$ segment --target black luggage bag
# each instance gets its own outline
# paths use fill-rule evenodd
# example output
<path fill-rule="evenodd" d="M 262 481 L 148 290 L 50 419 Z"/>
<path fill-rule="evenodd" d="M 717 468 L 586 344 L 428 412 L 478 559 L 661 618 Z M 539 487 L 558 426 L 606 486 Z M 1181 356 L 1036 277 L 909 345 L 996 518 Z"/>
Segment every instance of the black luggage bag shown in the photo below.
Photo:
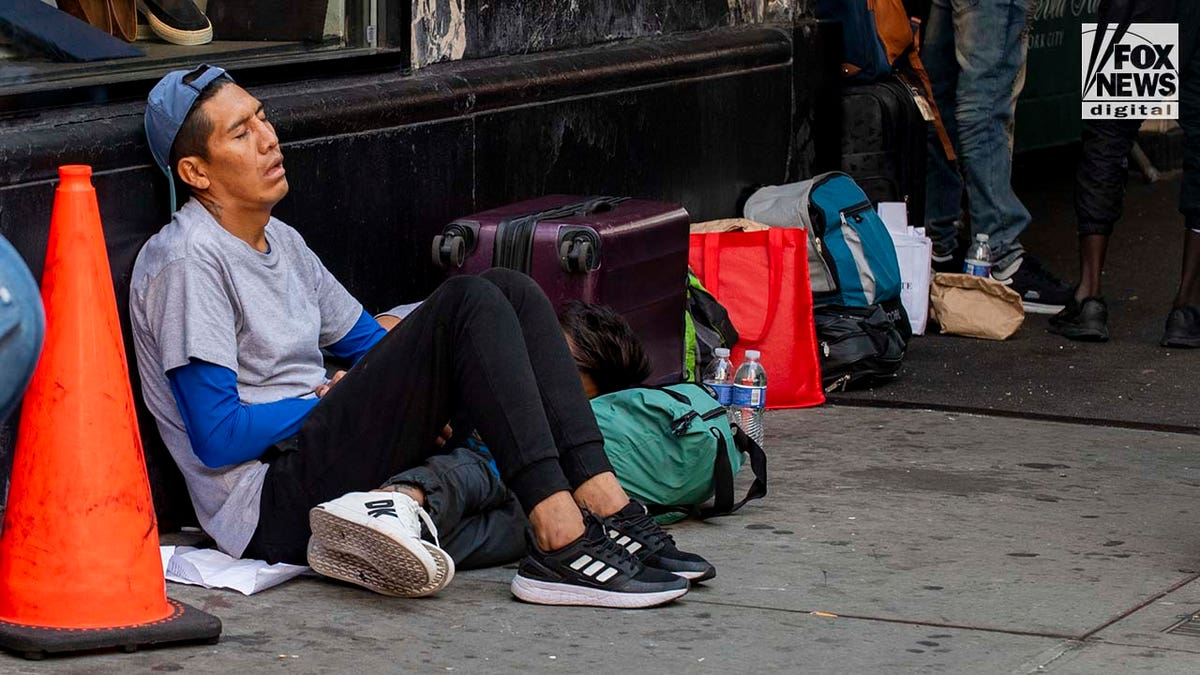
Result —
<path fill-rule="evenodd" d="M 873 204 L 883 201 L 906 201 L 909 224 L 915 227 L 924 227 L 928 122 L 915 97 L 922 96 L 895 74 L 877 82 L 843 87 L 841 101 L 841 170 L 850 175 L 862 188 Z"/>

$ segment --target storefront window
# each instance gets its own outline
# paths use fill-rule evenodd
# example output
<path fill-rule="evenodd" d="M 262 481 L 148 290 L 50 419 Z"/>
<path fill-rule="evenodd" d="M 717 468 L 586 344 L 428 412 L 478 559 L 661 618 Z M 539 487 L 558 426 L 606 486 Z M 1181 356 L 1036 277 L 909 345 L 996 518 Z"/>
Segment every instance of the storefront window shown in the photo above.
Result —
<path fill-rule="evenodd" d="M 203 61 L 218 62 L 226 68 L 269 66 L 366 55 L 399 49 L 396 38 L 381 40 L 381 19 L 386 19 L 386 0 L 0 0 L 0 94 L 9 95 L 154 78 L 170 68 Z"/>

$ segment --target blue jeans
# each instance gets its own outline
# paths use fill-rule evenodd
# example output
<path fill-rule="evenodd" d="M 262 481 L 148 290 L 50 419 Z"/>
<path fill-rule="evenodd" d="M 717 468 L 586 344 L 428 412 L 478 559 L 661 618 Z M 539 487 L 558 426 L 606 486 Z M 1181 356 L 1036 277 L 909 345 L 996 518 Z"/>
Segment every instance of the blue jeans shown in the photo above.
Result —
<path fill-rule="evenodd" d="M 922 54 L 947 131 L 958 155 L 961 176 L 947 160 L 932 128 L 929 139 L 926 226 L 937 256 L 951 253 L 955 246 L 954 221 L 961 216 L 961 197 L 965 185 L 970 205 L 972 234 L 988 233 L 996 269 L 1004 268 L 1024 253 L 1018 239 L 1032 218 L 1014 192 L 1011 183 L 1014 114 L 1016 101 L 1023 86 L 1028 38 L 1026 28 L 1029 0 L 933 0 Z"/>
<path fill-rule="evenodd" d="M 22 258 L 4 237 L 0 235 L 0 422 L 7 418 L 16 406 L 31 376 L 41 349 L 44 327 L 44 316 L 38 287 Z"/>

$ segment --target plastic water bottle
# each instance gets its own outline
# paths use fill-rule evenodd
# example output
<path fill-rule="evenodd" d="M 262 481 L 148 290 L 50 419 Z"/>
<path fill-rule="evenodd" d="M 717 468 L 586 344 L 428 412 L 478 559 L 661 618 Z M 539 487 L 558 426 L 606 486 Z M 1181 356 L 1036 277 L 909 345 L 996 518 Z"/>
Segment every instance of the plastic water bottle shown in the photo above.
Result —
<path fill-rule="evenodd" d="M 763 440 L 763 431 L 762 420 L 765 406 L 767 389 L 767 375 L 759 361 L 760 353 L 756 350 L 747 350 L 745 354 L 746 359 L 738 368 L 735 374 L 731 398 L 731 410 L 735 421 L 747 435 L 761 445 Z"/>
<path fill-rule="evenodd" d="M 975 276 L 984 277 L 989 277 L 991 273 L 992 261 L 988 234 L 980 233 L 975 236 L 975 242 L 969 252 L 964 264 L 964 273 Z"/>
<path fill-rule="evenodd" d="M 703 383 L 713 388 L 717 395 L 718 402 L 727 407 L 730 403 L 734 372 L 734 366 L 729 358 L 730 350 L 726 348 L 714 348 L 713 353 L 715 358 L 710 362 L 703 375 Z"/>

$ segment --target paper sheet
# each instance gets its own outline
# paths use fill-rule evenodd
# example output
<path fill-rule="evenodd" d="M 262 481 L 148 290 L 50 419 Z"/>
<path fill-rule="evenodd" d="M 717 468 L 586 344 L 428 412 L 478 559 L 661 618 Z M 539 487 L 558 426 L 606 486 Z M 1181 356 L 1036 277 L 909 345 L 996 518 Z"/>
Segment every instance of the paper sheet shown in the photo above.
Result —
<path fill-rule="evenodd" d="M 877 211 L 884 223 L 890 233 L 903 235 L 909 233 L 907 210 L 907 204 L 904 202 L 879 202 L 877 206 Z"/>
<path fill-rule="evenodd" d="M 282 583 L 308 571 L 309 567 L 279 563 L 272 565 L 260 560 L 236 559 L 215 549 L 199 549 L 188 546 L 160 546 L 160 552 L 166 580 L 175 582 L 202 586 L 206 588 L 226 588 L 250 595 Z"/>
<path fill-rule="evenodd" d="M 901 300 L 908 315 L 913 335 L 923 335 L 929 314 L 929 293 L 931 281 L 931 265 L 932 243 L 925 235 L 924 228 L 913 228 L 908 225 L 906 204 L 902 202 L 879 202 L 877 209 L 894 244 L 900 269 L 902 285 Z"/>

